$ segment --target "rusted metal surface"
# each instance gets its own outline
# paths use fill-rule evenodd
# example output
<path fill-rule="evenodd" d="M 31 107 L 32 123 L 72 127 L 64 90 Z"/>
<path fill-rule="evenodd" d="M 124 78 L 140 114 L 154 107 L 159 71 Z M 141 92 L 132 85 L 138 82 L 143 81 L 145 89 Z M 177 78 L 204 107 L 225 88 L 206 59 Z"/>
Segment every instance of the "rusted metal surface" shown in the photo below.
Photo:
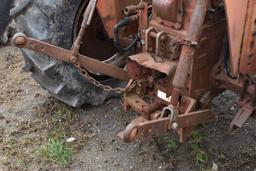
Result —
<path fill-rule="evenodd" d="M 143 67 L 142 67 L 136 62 L 129 60 L 127 64 L 127 71 L 130 77 L 131 78 L 135 80 L 139 80 L 149 76 L 153 73 L 152 72 L 150 69 Z"/>
<path fill-rule="evenodd" d="M 122 0 L 98 0 L 97 11 L 103 24 L 109 39 L 113 38 L 113 26 L 125 16 L 122 12 L 129 16 L 134 15 L 139 23 L 132 26 L 120 29 L 120 40 L 132 40 L 131 33 L 138 32 L 140 40 L 132 54 L 127 60 L 126 64 L 127 71 L 77 53 L 79 49 L 87 49 L 79 46 L 83 40 L 91 41 L 90 37 L 83 33 L 86 27 L 85 22 L 91 14 L 95 6 L 89 3 L 84 15 L 85 19 L 81 28 L 74 46 L 73 52 L 18 34 L 14 38 L 14 44 L 18 47 L 27 48 L 63 61 L 75 64 L 89 79 L 93 84 L 106 90 L 111 90 L 111 88 L 104 86 L 91 77 L 87 70 L 124 80 L 130 80 L 126 88 L 119 90 L 124 93 L 124 109 L 127 110 L 131 108 L 142 115 L 134 120 L 118 135 L 126 142 L 131 142 L 140 137 L 145 138 L 166 132 L 172 129 L 178 133 L 180 142 L 184 142 L 186 138 L 191 135 L 193 127 L 214 117 L 210 110 L 210 102 L 212 98 L 227 89 L 232 90 L 240 94 L 241 98 L 238 104 L 241 108 L 232 122 L 230 127 L 241 127 L 255 110 L 256 100 L 256 63 L 255 28 L 256 10 L 255 0 L 239 0 L 235 2 L 228 0 L 145 0 Z M 229 37 L 230 54 L 224 47 L 226 38 Z M 228 73 L 225 65 L 230 63 L 231 74 Z M 108 58 L 107 55 L 100 59 L 104 60 Z M 225 6 L 220 4 L 225 1 Z M 94 48 L 89 46 L 87 48 Z"/>
<path fill-rule="evenodd" d="M 219 60 L 214 55 L 220 55 L 221 43 L 225 30 L 225 22 L 221 22 L 213 24 L 212 27 L 205 26 L 206 15 L 208 3 L 201 4 L 201 1 L 193 1 L 195 6 L 194 13 L 192 13 L 190 24 L 184 23 L 184 25 L 188 25 L 187 30 L 175 30 L 160 22 L 159 23 L 151 21 L 148 28 L 144 31 L 145 39 L 144 53 L 140 53 L 130 57 L 130 59 L 134 61 L 142 67 L 148 68 L 165 74 L 170 77 L 170 82 L 174 76 L 180 79 L 180 75 L 184 75 L 183 86 L 177 86 L 177 88 L 171 89 L 173 93 L 170 101 L 160 100 L 162 108 L 166 105 L 172 104 L 178 107 L 181 113 L 177 118 L 182 118 L 180 122 L 184 126 L 176 130 L 180 138 L 180 142 L 184 142 L 187 137 L 191 135 L 193 124 L 190 123 L 191 120 L 186 118 L 186 114 L 196 111 L 197 100 L 186 98 L 184 98 L 186 93 L 195 97 L 202 92 L 207 91 L 211 86 L 209 85 L 210 79 L 209 75 L 210 75 L 212 67 L 206 65 L 214 65 Z M 135 105 L 150 105 L 145 102 L 141 103 L 139 99 L 143 99 L 147 91 L 143 88 L 143 95 L 139 93 L 142 92 L 138 89 L 131 92 L 127 92 L 128 95 L 125 96 L 125 103 L 126 105 L 136 109 L 144 118 L 143 122 L 133 121 L 122 134 L 124 139 L 129 142 L 133 140 L 128 138 L 136 138 L 140 133 L 142 137 L 146 137 L 166 131 L 169 126 L 168 122 L 169 118 L 161 120 L 161 117 L 159 118 L 158 112 L 152 112 L 153 117 L 149 117 L 142 109 L 137 106 L 133 106 L 135 101 L 139 102 Z M 174 53 L 179 56 L 177 61 L 175 58 L 167 58 L 167 55 L 161 55 L 160 53 L 169 51 L 166 49 L 160 49 L 169 37 L 174 40 L 183 48 L 180 55 L 178 51 Z M 203 121 L 197 119 L 205 117 L 206 120 L 212 117 L 209 110 L 206 112 L 210 115 L 203 115 L 197 118 L 191 119 L 195 124 Z M 185 59 L 191 60 L 187 64 L 187 72 L 184 72 L 184 61 L 181 60 L 182 56 L 189 56 Z M 168 88 L 161 89 L 162 86 L 155 83 L 155 92 L 162 90 L 166 93 Z M 176 70 L 177 62 L 181 63 L 182 68 L 179 72 Z M 136 94 L 136 100 L 134 101 L 130 99 L 129 94 Z M 206 47 L 207 43 L 211 43 L 212 47 Z M 173 48 L 175 46 L 170 44 L 169 48 Z M 166 35 L 161 39 L 160 35 Z M 197 77 L 196 73 L 203 72 L 198 75 Z M 158 4 L 164 1 L 157 1 Z M 150 78 L 147 84 L 150 85 Z M 189 87 L 184 91 L 185 86 Z M 172 63 L 176 66 L 172 68 Z M 143 79 L 147 79 L 146 75 Z M 207 58 L 209 60 L 207 64 Z M 172 87 L 174 85 L 168 85 Z M 153 96 L 156 96 L 156 92 Z M 187 121 L 189 124 L 185 124 Z M 133 135 L 132 137 L 129 133 Z"/>
<path fill-rule="evenodd" d="M 256 42 L 256 36 L 255 32 L 256 28 L 256 5 L 254 0 L 248 0 L 248 6 L 246 16 L 246 21 L 245 25 L 244 32 L 243 42 L 241 50 L 240 67 L 240 73 L 243 74 L 248 74 L 252 75 L 256 73 L 256 45 L 255 40 Z"/>
<path fill-rule="evenodd" d="M 240 127 L 241 128 L 246 122 L 251 115 L 255 112 L 256 96 L 256 84 L 252 81 L 251 81 L 249 77 L 244 75 L 241 75 L 239 79 L 233 79 L 227 76 L 227 75 L 221 68 L 222 63 L 220 62 L 213 71 L 214 71 L 214 83 L 216 88 L 223 91 L 227 89 L 231 90 L 239 94 L 240 95 L 240 99 L 238 103 L 237 104 L 240 108 L 238 112 L 236 114 L 230 125 L 230 129 L 232 130 L 236 128 L 236 127 Z"/>
<path fill-rule="evenodd" d="M 137 5 L 133 5 L 125 7 L 123 13 L 124 11 L 125 16 L 126 14 L 127 16 L 136 14 L 138 10 L 141 10 L 145 8 L 146 6 L 146 4 L 142 2 Z"/>
<path fill-rule="evenodd" d="M 135 94 L 131 94 L 127 96 L 126 97 L 126 105 L 130 106 L 131 107 L 136 111 L 139 113 L 141 113 L 145 118 L 149 118 L 149 114 L 150 114 L 160 108 L 161 105 L 158 103 L 157 102 L 150 104 L 147 103 L 137 95 Z"/>
<path fill-rule="evenodd" d="M 177 106 L 179 102 L 180 96 L 181 98 L 181 93 L 179 89 L 174 88 L 173 90 L 172 88 L 172 92 L 171 96 L 172 94 L 171 98 L 172 96 L 170 103 L 175 106 Z"/>
<path fill-rule="evenodd" d="M 233 130 L 236 128 L 234 127 L 238 127 L 240 128 L 245 124 L 249 117 L 253 114 L 254 110 L 254 108 L 250 107 L 251 108 L 245 107 L 241 107 L 241 109 L 239 109 L 239 111 L 236 115 L 234 119 L 232 121 L 230 127 L 231 130 Z"/>
<path fill-rule="evenodd" d="M 83 16 L 83 20 L 81 25 L 80 30 L 72 47 L 72 53 L 71 57 L 72 63 L 76 63 L 77 60 L 77 56 L 79 52 L 81 44 L 83 43 L 82 40 L 86 31 L 86 30 L 91 23 L 92 19 L 92 17 L 96 8 L 97 0 L 90 0 L 88 5 L 85 11 Z"/>
<path fill-rule="evenodd" d="M 237 0 L 235 1 L 225 0 L 225 5 L 227 18 L 227 22 L 229 31 L 229 41 L 230 53 L 231 71 L 234 76 L 236 76 L 239 72 L 239 65 L 241 54 L 241 49 L 243 38 L 246 16 L 248 5 L 248 0 Z"/>
<path fill-rule="evenodd" d="M 184 11 L 183 10 L 183 1 L 179 0 L 153 0 L 153 8 L 156 15 L 161 22 L 165 22 L 168 25 L 175 28 L 175 29 L 179 29 L 182 27 Z"/>
<path fill-rule="evenodd" d="M 123 132 L 119 133 L 119 135 L 123 140 L 124 141 L 129 143 L 135 141 L 138 137 L 145 138 L 149 137 L 150 136 L 155 135 L 169 131 L 168 130 L 168 128 L 170 120 L 169 118 L 162 118 L 164 119 L 160 119 L 149 121 L 141 120 L 138 122 L 136 122 L 138 119 L 136 121 L 132 121 L 126 128 Z"/>
<path fill-rule="evenodd" d="M 115 62 L 118 60 L 112 61 L 114 60 L 108 61 L 108 60 L 117 54 L 117 51 L 111 39 L 108 35 L 106 31 L 103 23 L 99 14 L 97 10 L 94 13 L 91 23 L 86 29 L 86 31 L 82 39 L 82 43 L 80 47 L 79 53 L 80 53 L 87 56 L 91 56 L 95 57 L 95 59 L 102 61 L 104 61 L 104 63 L 107 63 L 115 65 L 115 66 L 120 66 L 124 64 L 124 61 L 122 64 L 118 65 Z M 74 22 L 73 35 L 73 40 L 75 40 L 79 34 L 84 17 L 83 17 L 88 5 L 88 1 L 83 1 L 77 13 L 77 15 Z"/>
<path fill-rule="evenodd" d="M 68 50 L 40 41 L 32 38 L 28 38 L 26 35 L 17 33 L 14 37 L 12 41 L 14 46 L 16 46 L 20 48 L 26 48 L 41 53 L 59 60 L 65 61 L 66 62 L 73 63 L 73 60 L 69 58 L 72 56 L 72 52 Z M 97 72 L 103 73 L 106 75 L 123 80 L 129 80 L 129 76 L 127 72 L 124 70 L 114 66 L 107 64 L 105 64 L 99 61 L 89 57 L 79 54 L 78 53 L 76 63 L 78 63 L 83 67 L 89 70 L 91 70 Z M 22 39 L 23 41 L 20 40 Z M 15 43 L 17 42 L 18 44 Z"/>
<path fill-rule="evenodd" d="M 243 100 L 238 103 L 238 104 L 240 107 L 239 111 L 237 113 L 232 121 L 230 125 L 230 129 L 233 130 L 237 127 L 241 128 L 246 122 L 249 118 L 255 111 L 255 101 L 253 102 L 250 101 L 250 99 L 241 99 Z"/>
<path fill-rule="evenodd" d="M 186 114 L 177 116 L 178 117 L 174 120 L 171 118 L 167 117 L 154 120 L 148 121 L 142 118 L 138 118 L 133 121 L 127 126 L 125 130 L 118 134 L 125 142 L 130 142 L 134 141 L 138 138 L 147 138 L 152 136 L 170 131 L 170 129 L 175 129 L 186 128 L 198 125 L 200 123 L 202 123 L 208 121 L 214 117 L 210 110 L 202 110 L 204 111 L 199 111 Z M 176 123 L 170 128 L 170 123 Z"/>
<path fill-rule="evenodd" d="M 185 46 L 183 46 L 181 54 L 176 72 L 173 82 L 173 85 L 177 88 L 181 89 L 185 87 L 186 82 L 192 63 L 195 50 L 193 47 Z M 205 20 L 207 9 L 209 4 L 209 0 L 201 1 L 202 0 L 197 0 L 196 5 L 196 7 L 192 16 L 187 34 L 187 40 L 190 41 L 198 41 L 200 33 L 201 33 L 203 24 Z"/>
<path fill-rule="evenodd" d="M 176 120 L 176 121 L 179 126 L 179 128 L 185 128 L 198 125 L 199 124 L 214 118 L 214 116 L 210 110 L 201 110 L 203 111 L 198 111 L 182 115 L 179 115 Z"/>
<path fill-rule="evenodd" d="M 238 102 L 238 106 L 240 106 L 240 110 L 237 113 L 235 117 L 232 121 L 230 125 L 231 130 L 235 129 L 237 127 L 241 128 L 252 114 L 254 113 L 256 105 L 256 85 L 251 83 L 250 80 L 249 80 L 244 81 L 244 82 L 242 91 L 240 95 L 240 101 Z"/>
<path fill-rule="evenodd" d="M 177 22 L 178 8 L 178 0 L 153 0 L 153 8 L 157 16 L 163 19 L 168 20 L 173 22 Z"/>
<path fill-rule="evenodd" d="M 107 32 L 109 36 L 109 37 L 113 37 L 113 28 L 115 24 L 123 18 L 126 16 L 121 12 L 125 9 L 125 7 L 132 5 L 136 5 L 140 3 L 140 0 L 121 0 L 123 1 L 117 0 L 107 0 L 109 1 L 103 0 L 99 0 L 97 4 L 97 9 Z"/>
<path fill-rule="evenodd" d="M 214 85 L 212 83 L 211 85 L 211 80 L 210 76 L 213 69 L 213 66 L 217 63 L 218 63 L 219 58 L 216 58 L 216 56 L 220 56 L 221 59 L 223 59 L 223 56 L 221 56 L 221 51 L 223 46 L 222 41 L 223 43 L 223 36 L 224 36 L 226 32 L 225 21 L 220 21 L 209 27 L 205 27 L 200 37 L 199 48 L 198 47 L 193 58 L 193 61 L 190 72 L 187 78 L 187 81 L 185 93 L 188 93 L 190 97 L 196 98 L 196 99 L 200 98 L 203 94 L 212 89 Z"/>
<path fill-rule="evenodd" d="M 144 53 L 140 54 L 128 57 L 132 60 L 135 61 L 139 64 L 145 67 L 153 69 L 166 74 L 169 75 L 175 74 L 174 73 L 175 71 L 177 66 L 177 62 L 166 59 L 165 60 L 159 59 L 161 61 L 159 61 L 152 56 L 152 54 L 148 53 Z"/>

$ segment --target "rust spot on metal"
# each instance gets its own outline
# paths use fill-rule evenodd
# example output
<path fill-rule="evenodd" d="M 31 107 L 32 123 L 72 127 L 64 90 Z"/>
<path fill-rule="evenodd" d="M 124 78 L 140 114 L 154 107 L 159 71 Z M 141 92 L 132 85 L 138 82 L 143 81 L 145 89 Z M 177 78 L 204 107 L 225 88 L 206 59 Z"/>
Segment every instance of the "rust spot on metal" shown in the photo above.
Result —
<path fill-rule="evenodd" d="M 128 88 L 122 90 L 124 94 L 124 108 L 126 112 L 130 107 L 141 115 L 133 120 L 118 136 L 126 142 L 132 142 L 139 138 L 146 138 L 166 132 L 172 129 L 178 133 L 181 144 L 191 135 L 193 127 L 214 118 L 210 108 L 210 100 L 224 90 L 233 90 L 241 95 L 238 105 L 240 109 L 231 123 L 231 127 L 241 127 L 256 109 L 256 43 L 256 25 L 255 0 L 240 0 L 236 2 L 225 0 L 225 7 L 220 5 L 222 0 L 192 0 L 188 1 L 174 0 L 122 0 L 100 0 L 95 4 L 96 0 L 91 0 L 84 14 L 84 20 L 79 20 L 82 24 L 72 50 L 67 50 L 20 34 L 14 35 L 13 44 L 18 47 L 25 48 L 50 56 L 56 59 L 75 64 L 89 78 L 88 70 L 107 75 L 122 80 L 129 81 Z M 130 54 L 123 66 L 126 70 L 92 59 L 93 55 L 86 56 L 78 53 L 80 49 L 85 51 L 86 45 L 80 46 L 83 40 L 92 41 L 91 37 L 86 34 L 93 12 L 97 8 L 98 17 L 103 22 L 102 26 L 109 38 L 113 38 L 113 26 L 127 15 L 134 18 L 135 24 L 119 30 L 122 43 L 132 42 L 132 37 L 130 33 L 138 32 L 140 41 Z M 106 90 L 114 90 L 92 79 L 88 79 L 95 85 Z M 106 59 L 106 55 L 99 59 Z M 225 45 L 229 42 L 229 48 Z"/>
<path fill-rule="evenodd" d="M 26 44 L 26 39 L 23 37 L 17 37 L 15 41 L 15 44 L 18 46 Z"/>

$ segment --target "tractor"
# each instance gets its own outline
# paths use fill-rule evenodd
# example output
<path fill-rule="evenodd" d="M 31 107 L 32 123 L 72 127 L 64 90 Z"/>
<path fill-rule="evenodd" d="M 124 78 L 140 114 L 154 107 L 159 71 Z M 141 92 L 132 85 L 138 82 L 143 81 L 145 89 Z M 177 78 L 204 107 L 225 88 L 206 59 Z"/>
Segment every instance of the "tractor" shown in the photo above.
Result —
<path fill-rule="evenodd" d="M 131 121 L 118 135 L 123 141 L 129 143 L 141 138 L 147 138 L 173 130 L 179 135 L 179 140 L 182 144 L 192 133 L 193 127 L 210 120 L 215 117 L 211 109 L 212 99 L 226 90 L 232 90 L 241 96 L 238 103 L 239 110 L 230 125 L 230 129 L 242 127 L 249 117 L 255 112 L 256 98 L 256 45 L 255 41 L 256 33 L 256 0 L 67 0 L 18 0 L 11 3 L 10 16 L 16 22 L 17 32 L 12 39 L 12 45 L 21 49 L 25 62 L 23 69 L 32 73 L 32 77 L 53 96 L 67 104 L 74 107 L 80 107 L 85 104 L 94 105 L 101 105 L 106 99 L 123 94 L 124 111 L 133 110 L 141 115 Z"/>

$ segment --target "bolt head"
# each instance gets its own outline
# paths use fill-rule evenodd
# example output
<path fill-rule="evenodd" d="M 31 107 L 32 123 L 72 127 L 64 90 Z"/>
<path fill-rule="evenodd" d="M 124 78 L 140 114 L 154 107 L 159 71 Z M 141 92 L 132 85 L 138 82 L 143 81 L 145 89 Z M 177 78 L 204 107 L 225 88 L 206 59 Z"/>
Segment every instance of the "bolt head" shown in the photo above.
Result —
<path fill-rule="evenodd" d="M 178 125 L 175 121 L 172 125 L 172 129 L 175 130 L 179 129 L 178 128 Z"/>
<path fill-rule="evenodd" d="M 15 40 L 15 44 L 18 46 L 21 46 L 26 44 L 26 39 L 25 38 L 20 36 L 21 37 L 17 37 Z"/>

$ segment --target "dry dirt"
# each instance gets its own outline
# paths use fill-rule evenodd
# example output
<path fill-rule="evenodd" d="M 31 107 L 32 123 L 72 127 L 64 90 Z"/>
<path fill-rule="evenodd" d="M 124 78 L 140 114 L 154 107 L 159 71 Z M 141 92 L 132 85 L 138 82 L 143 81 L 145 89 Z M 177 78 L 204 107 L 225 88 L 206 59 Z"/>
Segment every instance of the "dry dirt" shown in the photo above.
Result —
<path fill-rule="evenodd" d="M 0 132 L 0 171 L 13 170 L 73 170 L 77 171 L 84 170 L 178 170 L 242 170 L 255 171 L 256 167 L 256 120 L 252 117 L 248 122 L 243 129 L 239 129 L 232 133 L 229 132 L 228 127 L 231 120 L 236 109 L 235 103 L 237 96 L 230 92 L 226 92 L 214 100 L 215 110 L 218 114 L 216 119 L 195 129 L 193 138 L 189 139 L 186 144 L 178 144 L 175 134 L 161 136 L 146 140 L 141 140 L 131 144 L 126 144 L 120 141 L 116 135 L 136 114 L 132 112 L 123 112 L 121 98 L 110 99 L 104 104 L 98 107 L 86 106 L 80 109 L 73 109 L 52 98 L 31 78 L 29 73 L 24 73 L 21 68 L 23 63 L 22 57 L 18 49 L 7 46 L 0 48 Z M 67 146 L 72 146 L 73 152 L 71 163 L 67 166 L 63 167 L 40 156 L 38 152 L 41 146 L 48 142 L 49 136 L 65 139 L 72 137 L 77 139 Z"/>

